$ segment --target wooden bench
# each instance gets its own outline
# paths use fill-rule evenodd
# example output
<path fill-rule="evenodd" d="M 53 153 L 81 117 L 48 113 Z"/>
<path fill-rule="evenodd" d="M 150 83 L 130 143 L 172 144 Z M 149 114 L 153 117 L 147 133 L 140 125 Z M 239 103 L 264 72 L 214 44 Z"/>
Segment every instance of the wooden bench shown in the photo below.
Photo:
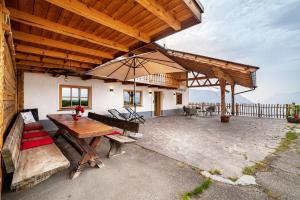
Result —
<path fill-rule="evenodd" d="M 69 167 L 70 163 L 62 153 L 55 143 L 28 149 L 24 150 L 20 150 L 22 138 L 24 123 L 22 116 L 19 114 L 16 119 L 5 141 L 2 151 L 2 156 L 4 161 L 5 167 L 7 173 L 13 173 L 13 176 L 11 184 L 11 190 L 16 191 L 31 187 L 45 180 L 55 173 Z"/>
<path fill-rule="evenodd" d="M 124 143 L 125 144 L 136 142 L 137 141 L 133 139 L 126 136 L 126 131 L 138 132 L 139 128 L 139 123 L 126 121 L 127 120 L 122 120 L 101 115 L 94 113 L 89 112 L 88 115 L 89 118 L 99 121 L 113 127 L 116 127 L 123 130 L 123 133 L 114 132 L 111 134 L 104 136 L 109 139 L 110 145 L 110 149 L 108 155 L 109 158 L 125 153 L 125 151 L 122 151 L 122 147 Z"/>

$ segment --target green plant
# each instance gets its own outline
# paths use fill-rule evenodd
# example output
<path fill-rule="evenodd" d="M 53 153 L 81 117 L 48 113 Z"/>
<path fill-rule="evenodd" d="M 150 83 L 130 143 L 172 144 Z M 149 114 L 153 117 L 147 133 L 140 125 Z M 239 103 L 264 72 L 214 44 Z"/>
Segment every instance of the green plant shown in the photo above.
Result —
<path fill-rule="evenodd" d="M 298 138 L 296 134 L 296 132 L 292 131 L 290 131 L 286 133 L 286 139 L 290 141 L 294 140 Z"/>
<path fill-rule="evenodd" d="M 253 175 L 255 172 L 255 168 L 252 167 L 254 166 L 250 167 L 252 166 L 248 167 L 244 167 L 242 171 L 243 174 L 248 175 Z"/>
<path fill-rule="evenodd" d="M 199 195 L 199 194 L 203 193 L 203 191 L 207 189 L 211 185 L 212 181 L 211 179 L 207 179 L 204 181 L 198 186 L 191 191 L 190 192 L 186 192 L 182 195 L 181 200 L 190 200 L 190 197 Z"/>
<path fill-rule="evenodd" d="M 250 166 L 243 168 L 242 173 L 246 175 L 252 175 L 257 171 L 261 171 L 266 169 L 267 167 L 266 163 L 265 163 L 262 161 L 258 162 L 254 164 L 256 165 Z"/>
<path fill-rule="evenodd" d="M 227 178 L 233 182 L 236 182 L 238 179 L 238 177 L 229 177 Z"/>
<path fill-rule="evenodd" d="M 212 169 L 208 171 L 210 172 L 209 173 L 213 175 L 221 175 L 221 171 L 217 169 Z"/>

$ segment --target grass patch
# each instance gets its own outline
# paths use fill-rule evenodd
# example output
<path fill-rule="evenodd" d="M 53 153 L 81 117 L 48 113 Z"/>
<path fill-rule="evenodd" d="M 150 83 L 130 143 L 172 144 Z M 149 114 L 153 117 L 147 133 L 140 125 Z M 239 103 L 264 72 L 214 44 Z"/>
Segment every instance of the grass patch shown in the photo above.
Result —
<path fill-rule="evenodd" d="M 212 169 L 208 171 L 210 172 L 209 173 L 213 175 L 221 175 L 221 171 L 217 169 Z"/>
<path fill-rule="evenodd" d="M 255 165 L 243 168 L 242 173 L 246 175 L 252 175 L 257 171 L 262 171 L 266 169 L 267 168 L 267 164 L 263 162 L 257 162 Z"/>
<path fill-rule="evenodd" d="M 281 141 L 279 145 L 276 149 L 276 152 L 280 152 L 288 150 L 291 143 L 298 138 L 296 134 L 296 132 L 292 131 L 290 131 L 286 133 L 286 137 L 281 139 Z"/>
<path fill-rule="evenodd" d="M 238 179 L 238 177 L 229 177 L 227 178 L 233 182 L 236 182 Z"/>
<path fill-rule="evenodd" d="M 242 171 L 243 174 L 248 175 L 253 175 L 255 172 L 255 170 L 253 166 L 249 166 L 251 167 L 244 167 Z"/>
<path fill-rule="evenodd" d="M 201 184 L 191 191 L 190 192 L 186 192 L 182 195 L 181 200 L 190 200 L 191 197 L 199 195 L 205 190 L 211 185 L 212 181 L 211 179 L 206 179 L 206 180 L 201 183 Z"/>
<path fill-rule="evenodd" d="M 295 140 L 298 138 L 296 134 L 296 132 L 292 131 L 290 131 L 286 133 L 286 139 L 290 141 Z"/>

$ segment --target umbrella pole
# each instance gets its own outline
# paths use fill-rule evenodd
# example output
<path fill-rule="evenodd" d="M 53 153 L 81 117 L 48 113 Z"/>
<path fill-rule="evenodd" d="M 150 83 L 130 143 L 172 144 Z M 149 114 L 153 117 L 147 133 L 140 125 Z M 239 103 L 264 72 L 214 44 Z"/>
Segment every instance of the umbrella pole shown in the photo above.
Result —
<path fill-rule="evenodd" d="M 136 66 L 135 57 L 133 60 L 133 67 L 134 69 L 133 68 L 134 78 L 134 94 L 133 98 L 134 110 L 135 114 L 136 112 L 136 106 L 135 97 L 136 93 L 135 95 L 136 91 L 136 76 L 135 78 L 136 73 L 135 75 L 136 71 L 135 70 L 136 70 Z M 135 116 L 137 115 L 134 115 L 134 119 L 136 122 L 136 117 Z"/>

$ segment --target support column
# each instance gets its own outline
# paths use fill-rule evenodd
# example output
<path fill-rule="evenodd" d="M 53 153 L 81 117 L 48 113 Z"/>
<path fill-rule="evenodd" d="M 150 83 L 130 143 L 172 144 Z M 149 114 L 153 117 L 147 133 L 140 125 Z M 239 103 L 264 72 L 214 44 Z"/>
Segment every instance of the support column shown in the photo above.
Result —
<path fill-rule="evenodd" d="M 222 116 L 226 115 L 226 111 L 225 96 L 225 89 L 226 83 L 225 79 L 219 79 L 221 92 L 221 116 Z"/>
<path fill-rule="evenodd" d="M 232 84 L 231 87 L 231 105 L 232 103 L 231 108 L 231 113 L 233 117 L 235 114 L 235 84 Z"/>

